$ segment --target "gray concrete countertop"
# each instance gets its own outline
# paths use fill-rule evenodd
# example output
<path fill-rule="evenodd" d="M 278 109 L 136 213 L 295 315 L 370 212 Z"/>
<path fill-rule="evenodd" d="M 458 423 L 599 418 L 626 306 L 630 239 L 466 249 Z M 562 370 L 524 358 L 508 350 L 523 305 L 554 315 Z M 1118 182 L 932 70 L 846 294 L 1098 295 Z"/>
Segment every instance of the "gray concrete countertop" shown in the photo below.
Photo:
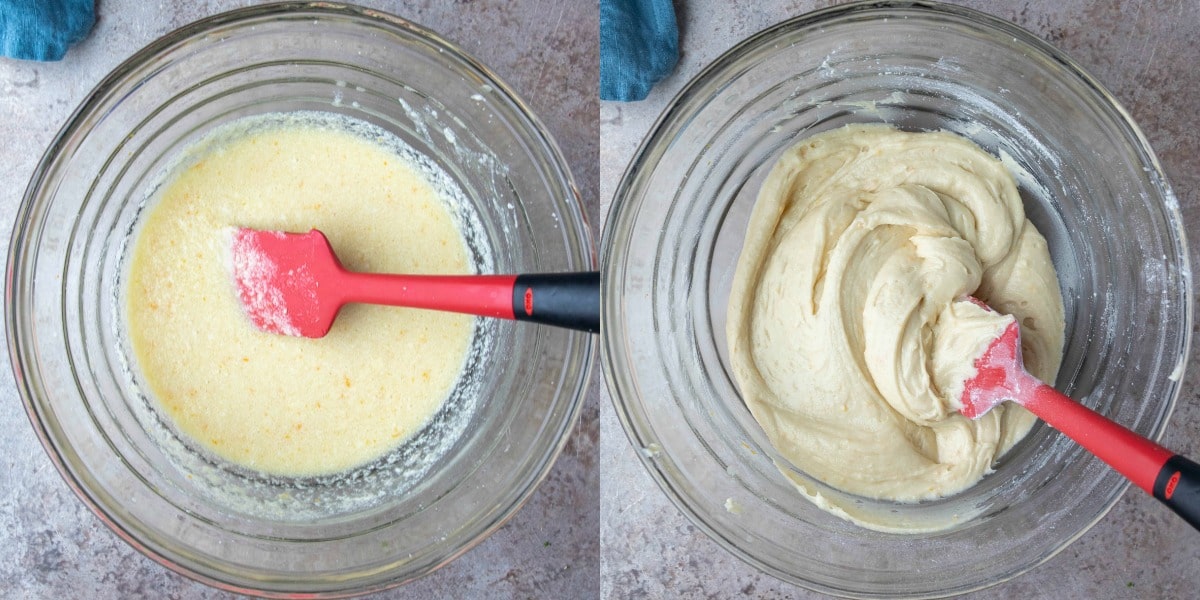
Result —
<path fill-rule="evenodd" d="M 128 547 L 81 504 L 54 469 L 30 427 L 8 367 L 0 369 L 0 545 L 0 597 L 9 598 L 225 598 L 233 596 L 176 575 Z M 494 69 L 542 118 L 565 152 L 593 224 L 598 223 L 598 33 L 597 3 L 490 0 L 446 3 L 438 0 L 357 1 L 396 14 L 439 32 Z M 390 598 L 594 598 L 599 594 L 598 385 L 591 386 L 580 423 L 549 476 L 526 505 L 506 526 L 467 554 L 428 577 L 378 596 Z M 0 210 L 0 237 L 7 245 L 15 212 L 38 159 L 75 107 L 109 70 L 158 36 L 196 19 L 247 4 L 244 0 L 208 0 L 204 2 L 147 2 L 140 0 L 103 0 L 98 3 L 98 20 L 93 32 L 60 63 L 34 63 L 0 59 Z"/>
<path fill-rule="evenodd" d="M 1200 137 L 1196 132 L 1200 111 L 1200 48 L 1195 37 L 1200 28 L 1200 3 L 1187 0 L 1124 2 L 1117 0 L 1064 0 L 1060 1 L 972 0 L 956 2 L 1011 20 L 1067 52 L 1113 91 L 1142 127 L 1164 165 L 1180 201 L 1189 233 L 1200 229 Z M 645 472 L 620 426 L 604 390 L 601 420 L 601 492 L 602 598 L 813 598 L 821 596 L 758 572 L 721 549 L 676 509 Z M 1052 560 L 1013 581 L 972 595 L 977 598 L 1195 598 L 1195 575 L 1200 572 L 1200 535 L 1144 494 L 1131 489 L 1104 520 Z M 601 103 L 601 196 L 605 215 L 619 179 L 645 133 L 670 100 L 699 70 L 740 40 L 779 21 L 832 3 L 807 0 L 766 0 L 735 2 L 724 0 L 676 0 L 681 30 L 681 60 L 676 72 L 640 103 Z M 1195 458 L 1200 452 L 1200 353 L 1193 347 L 1183 391 L 1163 443 Z M 1191 239 L 1193 265 L 1197 264 L 1199 243 Z"/>

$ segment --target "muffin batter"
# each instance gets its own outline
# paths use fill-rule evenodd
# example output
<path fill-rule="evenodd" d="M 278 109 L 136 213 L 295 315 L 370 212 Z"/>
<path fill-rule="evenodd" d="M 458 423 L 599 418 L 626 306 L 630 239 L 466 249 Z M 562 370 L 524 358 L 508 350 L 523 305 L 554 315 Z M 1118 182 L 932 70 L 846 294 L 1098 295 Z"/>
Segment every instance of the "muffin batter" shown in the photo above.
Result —
<path fill-rule="evenodd" d="M 420 429 L 443 404 L 463 367 L 474 327 L 470 316 L 365 305 L 346 306 L 326 338 L 309 339 L 267 334 L 254 328 L 239 306 L 231 274 L 230 244 L 234 226 L 305 232 L 315 227 L 325 232 L 345 266 L 354 270 L 413 273 L 471 273 L 465 240 L 446 202 L 412 163 L 386 146 L 382 131 L 363 132 L 329 115 L 277 116 L 234 124 L 201 142 L 149 205 L 133 246 L 126 295 L 129 336 L 143 383 L 176 429 L 208 452 L 250 469 L 284 476 L 312 476 L 344 471 L 378 458 Z"/>
<path fill-rule="evenodd" d="M 727 330 L 733 367 L 745 402 L 778 451 L 798 469 L 834 487 L 865 497 L 910 502 L 954 494 L 981 480 L 996 459 L 1028 432 L 1035 418 L 1016 404 L 1006 403 L 974 422 L 957 414 L 954 401 L 970 366 L 1006 319 L 962 300 L 971 294 L 1019 320 L 1028 371 L 1045 381 L 1054 381 L 1063 351 L 1063 303 L 1045 240 L 1026 218 L 1013 177 L 1000 162 L 969 141 L 950 133 L 905 133 L 883 125 L 855 125 L 811 137 L 784 153 L 766 180 L 755 205 L 731 292 Z M 800 478 L 788 473 L 807 496 L 815 497 Z"/>

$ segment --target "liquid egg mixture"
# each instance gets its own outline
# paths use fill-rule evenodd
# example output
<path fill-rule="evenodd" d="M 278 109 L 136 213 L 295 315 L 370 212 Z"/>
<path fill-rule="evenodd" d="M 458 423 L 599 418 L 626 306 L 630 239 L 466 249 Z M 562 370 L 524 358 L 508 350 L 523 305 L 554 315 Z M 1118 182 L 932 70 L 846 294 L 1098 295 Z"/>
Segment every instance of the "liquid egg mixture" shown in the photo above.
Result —
<path fill-rule="evenodd" d="M 145 206 L 129 252 L 125 302 L 128 335 L 141 385 L 176 431 L 200 449 L 244 468 L 272 475 L 308 477 L 337 473 L 377 460 L 418 432 L 442 406 L 459 379 L 473 338 L 474 320 L 470 316 L 390 307 L 348 305 L 325 338 L 311 339 L 273 335 L 256 330 L 240 307 L 233 280 L 230 248 L 235 227 L 300 232 L 319 229 L 326 234 L 343 264 L 351 270 L 401 273 L 462 274 L 475 272 L 460 221 L 448 196 L 432 183 L 431 168 L 402 153 L 403 143 L 383 130 L 338 116 L 321 113 L 293 113 L 250 118 L 223 126 L 185 151 Z"/>

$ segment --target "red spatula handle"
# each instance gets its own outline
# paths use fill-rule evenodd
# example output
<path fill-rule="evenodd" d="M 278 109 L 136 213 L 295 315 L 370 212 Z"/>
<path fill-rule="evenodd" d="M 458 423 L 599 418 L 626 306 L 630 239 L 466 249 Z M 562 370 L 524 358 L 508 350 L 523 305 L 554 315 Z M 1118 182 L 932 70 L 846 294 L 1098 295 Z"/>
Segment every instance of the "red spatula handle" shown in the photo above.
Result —
<path fill-rule="evenodd" d="M 346 271 L 341 278 L 342 286 L 341 294 L 344 302 L 377 304 L 454 312 L 489 317 L 514 319 L 511 297 L 516 275 L 476 275 L 462 276 L 440 275 L 400 275 L 350 272 Z"/>
<path fill-rule="evenodd" d="M 591 332 L 599 332 L 599 272 L 504 275 L 475 275 L 463 276 L 378 274 L 343 271 L 339 279 L 342 283 L 341 298 L 343 302 L 378 304 L 455 312 L 488 317 L 522 320 Z"/>
<path fill-rule="evenodd" d="M 1046 384 L 1037 381 L 1037 386 L 1023 405 L 1037 416 L 1087 449 L 1138 486 L 1164 503 L 1194 527 L 1200 530 L 1200 466 L 1141 436 L 1064 395 Z"/>

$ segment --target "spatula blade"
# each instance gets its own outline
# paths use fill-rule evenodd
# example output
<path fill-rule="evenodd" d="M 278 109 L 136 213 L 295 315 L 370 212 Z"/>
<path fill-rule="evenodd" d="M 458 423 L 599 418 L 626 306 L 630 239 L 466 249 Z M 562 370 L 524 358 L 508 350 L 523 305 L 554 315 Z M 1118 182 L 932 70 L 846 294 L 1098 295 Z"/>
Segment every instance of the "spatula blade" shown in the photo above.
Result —
<path fill-rule="evenodd" d="M 339 306 L 323 297 L 332 275 L 340 268 L 324 235 L 316 230 L 302 234 L 240 228 L 234 231 L 231 247 L 232 269 L 237 295 L 248 318 L 255 327 L 268 333 L 315 338 L 322 337 L 328 333 Z"/>
<path fill-rule="evenodd" d="M 1022 382 L 1028 378 L 1023 376 L 1024 368 L 1021 353 L 1019 325 L 1014 319 L 975 361 L 975 374 L 964 383 L 960 412 L 967 418 L 976 419 L 1006 400 L 1014 400 L 1020 402 L 1023 398 Z"/>

